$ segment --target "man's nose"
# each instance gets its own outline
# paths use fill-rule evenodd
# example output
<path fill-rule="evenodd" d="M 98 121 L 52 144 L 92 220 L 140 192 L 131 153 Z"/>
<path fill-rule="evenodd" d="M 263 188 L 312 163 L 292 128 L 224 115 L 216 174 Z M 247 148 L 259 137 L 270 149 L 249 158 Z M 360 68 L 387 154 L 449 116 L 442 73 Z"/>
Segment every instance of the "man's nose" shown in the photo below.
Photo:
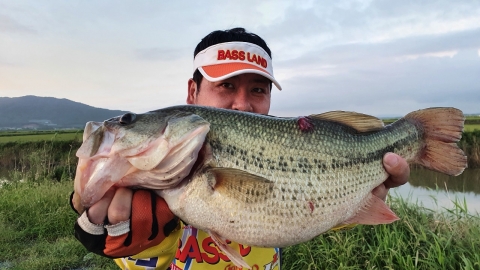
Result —
<path fill-rule="evenodd" d="M 233 110 L 237 110 L 249 112 L 253 112 L 253 108 L 250 102 L 248 91 L 242 90 L 241 91 L 237 91 L 236 96 L 235 94 L 234 100 L 232 104 L 232 108 Z"/>

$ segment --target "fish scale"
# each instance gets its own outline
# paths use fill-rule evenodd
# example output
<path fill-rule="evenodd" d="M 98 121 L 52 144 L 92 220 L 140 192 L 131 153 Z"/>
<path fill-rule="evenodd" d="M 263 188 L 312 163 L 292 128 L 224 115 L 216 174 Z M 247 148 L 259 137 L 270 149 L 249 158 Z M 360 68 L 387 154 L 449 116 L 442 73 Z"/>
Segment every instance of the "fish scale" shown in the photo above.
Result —
<path fill-rule="evenodd" d="M 234 239 L 242 243 L 264 246 L 283 246 L 291 244 L 300 238 L 311 237 L 336 225 L 355 214 L 360 205 L 365 203 L 366 195 L 375 187 L 385 180 L 386 176 L 381 160 L 385 153 L 391 151 L 404 154 L 405 158 L 411 158 L 404 149 L 418 149 L 418 142 L 411 139 L 419 136 L 414 125 L 406 121 L 398 122 L 394 128 L 387 128 L 372 135 L 360 134 L 350 127 L 327 121 L 311 120 L 314 126 L 313 131 L 305 132 L 299 129 L 296 118 L 287 119 L 256 116 L 255 121 L 251 121 L 251 115 L 243 113 L 220 112 L 193 107 L 193 111 L 211 123 L 211 129 L 205 141 L 211 145 L 213 159 L 209 166 L 239 169 L 270 179 L 275 184 L 272 192 L 261 192 L 268 198 L 261 198 L 252 191 L 249 195 L 250 200 L 245 204 L 239 205 L 237 200 L 223 200 L 221 205 L 228 205 L 229 212 L 225 215 L 244 217 L 258 221 L 245 227 L 225 226 L 223 230 L 215 230 L 221 234 L 235 230 Z M 277 227 L 276 234 L 281 237 L 282 243 L 272 237 L 272 241 L 258 240 L 259 233 L 268 231 L 266 224 L 277 224 L 286 218 L 291 225 L 304 226 L 315 223 L 318 229 L 306 236 L 301 233 L 292 233 L 290 228 L 282 230 Z M 220 218 L 214 214 L 211 219 L 218 225 Z M 317 160 L 320 169 L 315 171 L 313 160 Z M 342 214 L 338 215 L 337 206 L 345 210 Z M 265 215 L 266 210 L 277 214 Z M 394 131 L 395 141 L 390 139 Z M 294 149 L 294 153 L 285 150 L 288 144 L 287 150 Z M 263 209 L 257 206 L 261 201 Z M 383 141 L 387 143 L 383 145 L 378 143 Z M 281 207 L 282 211 L 273 211 Z M 210 224 L 199 228 L 208 228 Z M 258 191 L 258 187 L 251 187 Z"/>
<path fill-rule="evenodd" d="M 461 138 L 464 120 L 463 112 L 454 108 L 430 108 L 409 113 L 403 118 L 385 127 L 382 121 L 374 117 L 357 113 L 337 111 L 304 117 L 284 118 L 213 108 L 187 105 L 167 108 L 142 114 L 113 118 L 102 123 L 92 123 L 85 128 L 84 142 L 77 153 L 79 160 L 75 182 L 75 194 L 80 194 L 81 200 L 91 205 L 112 185 L 144 187 L 154 189 L 164 198 L 172 212 L 186 222 L 209 233 L 220 248 L 238 265 L 243 265 L 241 257 L 227 248 L 224 238 L 246 245 L 269 247 L 281 247 L 305 242 L 328 230 L 356 224 L 387 224 L 399 219 L 384 202 L 372 194 L 372 190 L 388 177 L 382 162 L 385 153 L 394 152 L 410 162 L 451 175 L 459 175 L 466 166 L 466 157 L 456 144 Z M 112 172 L 126 172 L 116 180 L 110 176 Z M 132 166 L 120 170 L 117 166 Z"/>

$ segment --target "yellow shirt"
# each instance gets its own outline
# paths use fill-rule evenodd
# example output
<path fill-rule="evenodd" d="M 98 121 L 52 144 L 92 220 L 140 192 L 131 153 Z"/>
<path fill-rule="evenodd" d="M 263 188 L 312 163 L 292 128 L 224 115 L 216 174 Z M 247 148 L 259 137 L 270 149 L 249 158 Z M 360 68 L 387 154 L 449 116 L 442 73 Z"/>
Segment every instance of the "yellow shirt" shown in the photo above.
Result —
<path fill-rule="evenodd" d="M 208 234 L 189 225 L 185 225 L 181 223 L 181 230 L 177 230 L 171 233 L 160 245 L 150 248 L 135 256 L 126 258 L 116 259 L 115 262 L 123 269 L 129 269 L 133 270 L 142 269 L 163 269 L 180 270 L 198 269 L 227 270 L 235 270 L 239 269 L 216 246 L 214 242 Z M 233 249 L 239 252 L 245 261 L 250 265 L 252 269 L 271 270 L 275 269 L 280 270 L 280 248 L 263 248 L 246 246 L 233 242 L 228 242 Z"/>

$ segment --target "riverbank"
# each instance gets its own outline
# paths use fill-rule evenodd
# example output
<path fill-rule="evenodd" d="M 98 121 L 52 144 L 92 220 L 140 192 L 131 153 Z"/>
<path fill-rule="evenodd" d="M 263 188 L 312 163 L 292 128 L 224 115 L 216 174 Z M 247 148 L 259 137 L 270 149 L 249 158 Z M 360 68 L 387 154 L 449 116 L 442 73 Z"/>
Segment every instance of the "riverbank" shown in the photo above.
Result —
<path fill-rule="evenodd" d="M 118 269 L 111 260 L 87 252 L 74 237 L 72 227 L 77 215 L 70 209 L 68 201 L 72 188 L 77 159 L 74 154 L 82 142 L 76 140 L 54 140 L 0 143 L 0 179 L 9 179 L 14 180 L 9 182 L 2 181 L 0 192 L 0 269 L 65 269 L 69 268 L 92 269 Z M 358 226 L 351 230 L 324 234 L 304 244 L 285 248 L 283 254 L 284 269 L 356 269 L 360 268 L 373 269 L 387 268 L 398 269 L 473 269 L 480 268 L 480 218 L 469 214 L 461 203 L 455 204 L 454 208 L 439 214 L 399 199 L 392 199 L 392 207 L 401 220 L 389 225 L 367 226 Z M 459 144 L 467 154 L 470 167 L 480 166 L 480 129 L 472 132 L 466 132 Z"/>
<path fill-rule="evenodd" d="M 395 199 L 390 201 L 392 210 L 399 216 L 400 220 L 388 225 L 366 226 L 367 225 L 358 226 L 351 230 L 337 233 L 328 233 L 320 236 L 304 244 L 285 249 L 284 258 L 286 269 L 476 269 L 480 268 L 480 255 L 478 251 L 480 247 L 480 217 L 469 215 L 465 206 L 458 202 L 454 208 L 446 212 L 438 213 L 412 204 L 402 199 Z"/>
<path fill-rule="evenodd" d="M 385 268 L 398 269 L 476 269 L 480 267 L 480 216 L 469 215 L 464 207 L 459 204 L 448 212 L 436 213 L 399 199 L 390 199 L 391 207 L 401 219 L 393 224 L 372 226 L 361 225 L 349 230 L 324 234 L 306 243 L 284 249 L 282 261 L 285 269 L 381 269 Z M 58 182 L 47 181 L 27 182 L 14 181 L 3 185 L 0 189 L 0 269 L 118 269 L 111 260 L 87 252 L 73 236 L 72 227 L 77 215 L 70 209 L 68 201 L 72 186 L 72 181 L 63 180 Z"/>
<path fill-rule="evenodd" d="M 480 129 L 475 129 L 475 130 L 468 132 L 463 132 L 462 137 L 462 138 L 458 144 L 463 150 L 465 153 L 467 157 L 468 163 L 469 168 L 480 168 Z"/>
<path fill-rule="evenodd" d="M 51 139 L 47 140 L 38 140 L 35 134 L 21 135 L 16 134 L 14 137 L 28 136 L 20 141 L 0 142 L 0 178 L 13 179 L 21 179 L 37 181 L 40 179 L 49 179 L 59 181 L 63 179 L 72 179 L 76 170 L 77 160 L 75 154 L 81 143 L 78 133 L 67 133 L 68 137 L 63 137 L 52 135 Z M 480 130 L 477 129 L 469 132 L 464 132 L 462 138 L 458 144 L 464 151 L 467 156 L 469 168 L 480 168 Z M 41 134 L 37 136 L 45 136 L 45 134 Z M 8 138 L 3 135 L 3 139 Z"/>
<path fill-rule="evenodd" d="M 0 143 L 0 178 L 15 180 L 22 179 L 32 181 L 37 181 L 47 179 L 57 181 L 73 179 L 75 174 L 78 158 L 74 155 L 82 142 L 76 139 L 64 140 L 55 140 L 10 142 L 6 143 Z"/>

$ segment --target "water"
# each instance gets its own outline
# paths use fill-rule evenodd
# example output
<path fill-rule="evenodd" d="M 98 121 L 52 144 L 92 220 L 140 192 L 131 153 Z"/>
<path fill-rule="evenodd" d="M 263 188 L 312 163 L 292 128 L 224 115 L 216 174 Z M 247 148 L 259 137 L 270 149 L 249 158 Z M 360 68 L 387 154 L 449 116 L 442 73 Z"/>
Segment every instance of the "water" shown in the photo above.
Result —
<path fill-rule="evenodd" d="M 411 170 L 411 174 L 408 183 L 402 186 L 391 190 L 390 194 L 394 196 L 400 196 L 413 203 L 417 203 L 427 208 L 440 211 L 445 208 L 450 209 L 454 208 L 453 200 L 457 200 L 461 202 L 466 201 L 467 207 L 470 214 L 480 214 L 480 169 L 466 169 L 460 176 L 454 177 L 449 176 L 439 173 L 424 169 L 417 168 Z M 0 187 L 5 183 L 8 178 L 8 172 L 0 170 Z"/>
<path fill-rule="evenodd" d="M 412 169 L 408 183 L 391 191 L 392 196 L 399 196 L 413 203 L 417 202 L 418 204 L 430 209 L 437 211 L 441 211 L 445 209 L 453 209 L 455 204 L 451 202 L 456 200 L 462 204 L 465 200 L 467 206 L 468 212 L 472 214 L 480 214 L 480 169 L 466 169 L 461 175 L 454 177 L 449 176 L 428 170 L 427 169 Z"/>

